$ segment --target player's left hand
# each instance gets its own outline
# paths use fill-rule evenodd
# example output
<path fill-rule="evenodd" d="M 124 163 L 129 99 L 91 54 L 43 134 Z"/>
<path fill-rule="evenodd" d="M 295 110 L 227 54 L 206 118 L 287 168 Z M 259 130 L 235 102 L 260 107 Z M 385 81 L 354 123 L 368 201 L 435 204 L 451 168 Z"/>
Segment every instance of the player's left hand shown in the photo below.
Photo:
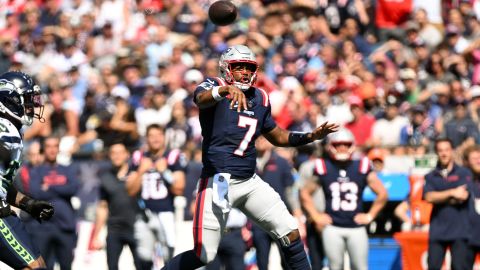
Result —
<path fill-rule="evenodd" d="M 338 131 L 338 129 L 341 127 L 337 124 L 333 123 L 329 123 L 327 122 L 329 121 L 325 122 L 314 130 L 312 132 L 312 141 L 320 140 L 325 138 L 328 134 Z"/>
<path fill-rule="evenodd" d="M 33 200 L 33 199 L 27 203 L 27 207 L 25 210 L 40 223 L 45 220 L 45 221 L 51 219 L 54 213 L 54 209 L 53 205 L 45 201 Z"/>
<path fill-rule="evenodd" d="M 357 224 L 362 225 L 366 225 L 372 222 L 373 219 L 371 215 L 366 213 L 360 213 L 355 215 L 354 220 Z"/>

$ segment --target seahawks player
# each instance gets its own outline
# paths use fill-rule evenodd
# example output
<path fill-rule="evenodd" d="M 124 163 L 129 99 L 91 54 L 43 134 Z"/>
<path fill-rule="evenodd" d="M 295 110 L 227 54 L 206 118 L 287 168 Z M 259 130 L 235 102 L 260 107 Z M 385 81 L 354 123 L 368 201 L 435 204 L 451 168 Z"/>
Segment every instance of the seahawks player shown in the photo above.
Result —
<path fill-rule="evenodd" d="M 183 270 L 194 269 L 209 263 L 215 258 L 220 240 L 224 233 L 228 216 L 231 207 L 237 208 L 280 243 L 288 266 L 292 269 L 311 269 L 299 233 L 296 219 L 292 216 L 278 194 L 255 173 L 256 165 L 255 139 L 261 134 L 274 145 L 283 147 L 304 145 L 320 139 L 337 130 L 338 125 L 325 123 L 309 133 L 292 133 L 278 127 L 271 116 L 271 107 L 268 95 L 264 90 L 254 87 L 258 66 L 255 56 L 247 46 L 235 45 L 227 49 L 221 56 L 219 63 L 221 77 L 208 78 L 197 87 L 194 94 L 194 101 L 200 109 L 199 115 L 203 138 L 202 149 L 203 168 L 196 199 L 194 222 L 194 249 L 180 254 L 168 262 L 164 269 L 179 269 Z"/>
<path fill-rule="evenodd" d="M 22 222 L 11 209 L 10 205 L 17 207 L 27 212 L 39 221 L 51 219 L 54 212 L 53 206 L 47 202 L 35 200 L 17 191 L 12 182 L 21 162 L 21 156 L 23 145 L 21 131 L 22 125 L 31 125 L 34 118 L 42 120 L 43 108 L 40 96 L 40 89 L 29 75 L 21 72 L 12 71 L 0 75 L 0 182 L 0 260 L 15 269 L 46 269 L 45 262 L 29 237 Z"/>

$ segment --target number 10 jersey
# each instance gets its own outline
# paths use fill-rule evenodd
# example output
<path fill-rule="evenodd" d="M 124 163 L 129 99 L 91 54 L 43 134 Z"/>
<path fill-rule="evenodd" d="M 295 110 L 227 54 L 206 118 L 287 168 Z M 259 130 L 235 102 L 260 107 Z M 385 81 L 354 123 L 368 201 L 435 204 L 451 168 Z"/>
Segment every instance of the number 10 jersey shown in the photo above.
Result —
<path fill-rule="evenodd" d="M 254 174 L 256 166 L 256 159 L 255 140 L 260 134 L 269 132 L 277 126 L 271 115 L 271 109 L 267 93 L 261 89 L 252 87 L 244 92 L 247 100 L 247 109 L 237 113 L 237 103 L 230 109 L 231 100 L 226 98 L 207 108 L 200 108 L 200 113 L 199 117 L 202 130 L 203 141 L 202 146 L 202 157 L 203 163 L 202 178 L 209 177 L 217 173 L 230 173 L 234 179 L 245 179 L 249 178 Z M 227 84 L 220 78 L 216 77 L 214 78 L 208 78 L 195 89 L 194 100 L 195 102 L 199 93 L 209 90 L 216 86 L 223 86 Z"/>

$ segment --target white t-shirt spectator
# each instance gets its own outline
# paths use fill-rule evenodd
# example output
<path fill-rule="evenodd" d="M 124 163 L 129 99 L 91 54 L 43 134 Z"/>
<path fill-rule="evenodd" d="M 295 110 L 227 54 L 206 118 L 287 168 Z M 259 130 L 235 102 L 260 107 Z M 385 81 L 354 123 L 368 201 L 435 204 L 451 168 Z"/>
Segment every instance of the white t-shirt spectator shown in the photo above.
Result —
<path fill-rule="evenodd" d="M 373 130 L 372 135 L 375 141 L 380 141 L 380 146 L 396 146 L 400 144 L 400 139 L 401 129 L 409 123 L 408 119 L 403 116 L 396 116 L 394 119 L 390 120 L 385 119 L 381 119 L 377 120 L 373 126 Z"/>

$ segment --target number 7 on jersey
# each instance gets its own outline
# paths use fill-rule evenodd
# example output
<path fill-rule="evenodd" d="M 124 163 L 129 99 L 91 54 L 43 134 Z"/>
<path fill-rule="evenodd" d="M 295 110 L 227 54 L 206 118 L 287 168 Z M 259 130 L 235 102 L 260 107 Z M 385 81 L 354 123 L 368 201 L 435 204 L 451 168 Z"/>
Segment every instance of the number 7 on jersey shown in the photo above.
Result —
<path fill-rule="evenodd" d="M 249 128 L 244 136 L 244 137 L 239 146 L 234 152 L 234 154 L 239 156 L 243 156 L 245 150 L 247 149 L 248 145 L 251 141 L 255 133 L 258 120 L 254 118 L 244 116 L 240 115 L 239 118 L 238 126 L 244 128 Z"/>

